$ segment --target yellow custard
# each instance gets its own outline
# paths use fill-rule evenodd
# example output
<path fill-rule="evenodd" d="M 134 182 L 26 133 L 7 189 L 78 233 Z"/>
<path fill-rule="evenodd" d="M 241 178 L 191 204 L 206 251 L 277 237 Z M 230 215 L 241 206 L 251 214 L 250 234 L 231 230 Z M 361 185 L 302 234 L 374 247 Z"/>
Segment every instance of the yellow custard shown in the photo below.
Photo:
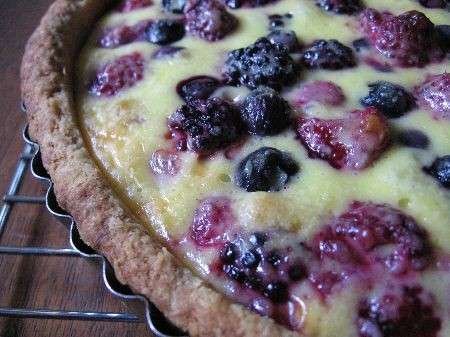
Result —
<path fill-rule="evenodd" d="M 428 233 L 430 242 L 438 255 L 450 255 L 450 191 L 423 170 L 439 157 L 450 155 L 450 120 L 433 118 L 429 111 L 418 105 L 403 116 L 387 120 L 392 139 L 404 130 L 419 130 L 429 138 L 427 149 L 408 147 L 393 141 L 370 166 L 361 170 L 342 170 L 334 168 L 326 161 L 311 157 L 291 128 L 270 137 L 248 136 L 240 145 L 232 159 L 228 159 L 225 151 L 217 151 L 205 160 L 192 151 L 177 151 L 181 169 L 174 175 L 155 174 L 149 163 L 155 151 L 171 148 L 171 140 L 167 139 L 169 117 L 184 103 L 175 89 L 178 83 L 193 76 L 206 75 L 218 78 L 229 51 L 251 45 L 259 38 L 269 34 L 269 15 L 290 13 L 291 17 L 284 20 L 283 29 L 294 31 L 303 45 L 308 46 L 318 39 L 335 39 L 346 46 L 363 37 L 357 15 L 339 15 L 324 10 L 310 0 L 280 0 L 272 4 L 254 8 L 227 9 L 238 21 L 237 28 L 221 40 L 210 42 L 189 33 L 171 45 L 183 48 L 174 55 L 157 59 L 152 56 L 161 46 L 141 40 L 106 49 L 99 45 L 99 37 L 113 27 L 135 25 L 144 20 L 181 17 L 163 11 L 159 4 L 127 12 L 111 11 L 101 19 L 83 49 L 77 64 L 78 86 L 76 101 L 80 126 L 86 141 L 103 172 L 110 178 L 122 198 L 155 235 L 171 244 L 176 254 L 182 256 L 189 265 L 217 288 L 235 297 L 237 289 L 232 280 L 215 276 L 211 266 L 218 254 L 217 248 L 209 247 L 198 249 L 188 238 L 195 211 L 203 199 L 225 196 L 230 199 L 234 226 L 248 232 L 287 232 L 289 237 L 309 241 L 328 222 L 344 213 L 353 201 L 390 205 L 412 219 Z M 395 68 L 389 72 L 382 72 L 362 61 L 364 52 L 355 52 L 357 66 L 341 70 L 301 69 L 299 79 L 281 92 L 291 105 L 300 86 L 320 80 L 331 82 L 342 89 L 346 101 L 337 107 L 315 102 L 303 107 L 293 107 L 294 113 L 325 119 L 342 118 L 351 111 L 364 109 L 359 100 L 368 94 L 369 84 L 379 81 L 393 82 L 412 92 L 430 75 L 443 74 L 450 70 L 449 58 L 420 67 Z M 297 312 L 288 326 L 310 336 L 358 336 L 358 305 L 369 291 L 359 282 L 350 283 L 323 299 L 306 280 L 290 287 L 290 301 Z M 258 191 L 250 193 L 235 184 L 235 171 L 238 163 L 249 154 L 265 145 L 290 154 L 299 166 L 299 171 L 282 190 L 275 192 Z M 95 95 L 88 90 L 94 73 L 119 57 L 139 52 L 144 62 L 142 80 L 110 96 Z M 448 266 L 442 269 L 431 267 L 419 272 L 413 279 L 434 297 L 433 311 L 440 319 L 439 337 L 450 336 L 450 270 Z M 397 15 L 412 10 L 423 12 L 435 25 L 450 24 L 450 13 L 444 9 L 429 9 L 412 0 L 364 0 L 364 6 Z M 250 92 L 249 88 L 225 86 L 212 95 L 230 97 L 239 103 Z M 378 282 L 384 285 L 391 281 L 380 275 Z"/>

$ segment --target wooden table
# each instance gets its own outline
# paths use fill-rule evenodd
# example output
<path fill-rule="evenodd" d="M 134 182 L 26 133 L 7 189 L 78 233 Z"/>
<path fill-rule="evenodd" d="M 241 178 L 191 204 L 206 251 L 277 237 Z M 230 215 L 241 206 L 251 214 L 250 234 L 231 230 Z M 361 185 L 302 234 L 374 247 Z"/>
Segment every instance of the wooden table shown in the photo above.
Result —
<path fill-rule="evenodd" d="M 61 309 L 68 310 L 115 312 L 125 312 L 129 311 L 126 305 L 109 293 L 102 282 L 99 264 L 79 257 L 48 257 L 0 255 L 0 307 Z M 20 134 L 25 122 L 24 115 L 20 112 L 19 77 L 19 68 L 25 42 L 52 0 L 0 0 L 0 7 L 0 100 L 1 104 L 0 135 L 0 194 L 4 195 L 24 144 Z M 93 322 L 5 318 L 0 316 L 0 337 L 26 337 L 37 336 L 41 337 L 92 336 L 151 336 L 145 323 Z M 68 247 L 68 229 L 51 216 L 42 204 L 15 205 L 5 232 L 0 241 L 0 245 L 19 246 Z M 20 190 L 21 194 L 41 196 L 44 192 L 43 185 L 28 173 Z"/>

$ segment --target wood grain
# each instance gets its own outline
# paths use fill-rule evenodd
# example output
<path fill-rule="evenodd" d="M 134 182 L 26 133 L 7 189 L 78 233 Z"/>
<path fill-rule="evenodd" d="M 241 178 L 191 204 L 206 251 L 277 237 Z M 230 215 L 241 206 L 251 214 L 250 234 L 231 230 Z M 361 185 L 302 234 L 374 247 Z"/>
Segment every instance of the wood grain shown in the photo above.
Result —
<path fill-rule="evenodd" d="M 76 257 L 60 257 L 8 256 L 0 255 L 0 307 L 61 309 L 66 310 L 126 312 L 130 310 L 126 305 L 110 294 L 103 284 L 99 264 L 88 260 Z M 24 144 L 21 137 L 21 130 L 25 124 L 25 119 L 19 108 L 20 99 L 19 88 L 19 68 L 25 42 L 52 0 L 1 0 L 0 5 L 1 18 L 0 23 L 0 103 L 0 192 L 2 196 L 5 192 Z M 135 337 L 151 336 L 145 323 L 116 323 L 4 318 L 0 317 L 0 337 L 26 337 L 37 336 L 41 337 L 92 336 L 119 336 Z M 57 248 L 68 247 L 68 229 L 48 213 L 43 205 L 27 205 L 19 204 L 14 207 L 5 232 L 0 241 L 0 245 L 23 246 L 36 246 Z M 19 194 L 39 196 L 44 193 L 44 187 L 28 171 Z"/>

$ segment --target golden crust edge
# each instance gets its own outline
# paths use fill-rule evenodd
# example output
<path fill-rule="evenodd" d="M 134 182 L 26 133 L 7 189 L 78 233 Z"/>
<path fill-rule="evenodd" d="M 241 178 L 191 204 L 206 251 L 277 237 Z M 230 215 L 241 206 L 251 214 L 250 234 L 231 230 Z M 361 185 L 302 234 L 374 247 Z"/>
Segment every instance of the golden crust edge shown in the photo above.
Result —
<path fill-rule="evenodd" d="M 113 267 L 117 277 L 121 282 L 130 286 L 133 291 L 147 297 L 173 322 L 192 336 L 281 337 L 300 336 L 301 334 L 287 330 L 270 319 L 262 317 L 229 300 L 223 295 L 212 289 L 188 269 L 178 265 L 174 257 L 145 231 L 144 227 L 130 218 L 125 211 L 84 147 L 83 141 L 74 119 L 74 108 L 71 82 L 73 61 L 83 40 L 83 35 L 88 33 L 96 18 L 112 4 L 114 0 L 57 0 L 49 9 L 27 44 L 21 68 L 22 96 L 27 109 L 30 136 L 39 143 L 44 165 L 52 178 L 57 199 L 61 206 L 74 217 L 82 238 L 87 244 L 106 257 Z M 74 35 L 70 32 L 84 33 Z"/>

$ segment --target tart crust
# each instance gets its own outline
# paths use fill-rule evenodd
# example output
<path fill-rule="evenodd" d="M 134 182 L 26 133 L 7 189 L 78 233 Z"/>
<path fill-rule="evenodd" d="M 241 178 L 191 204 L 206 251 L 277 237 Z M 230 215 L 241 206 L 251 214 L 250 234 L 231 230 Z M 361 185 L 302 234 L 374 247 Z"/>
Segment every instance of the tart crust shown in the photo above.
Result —
<path fill-rule="evenodd" d="M 150 236 L 144 226 L 135 221 L 127 212 L 88 152 L 77 125 L 73 91 L 74 61 L 90 29 L 98 18 L 113 5 L 114 0 L 57 0 L 50 8 L 33 34 L 27 44 L 21 70 L 22 94 L 27 110 L 30 135 L 39 143 L 43 162 L 54 183 L 55 194 L 60 205 L 74 217 L 83 240 L 94 249 L 105 256 L 112 265 L 119 280 L 130 287 L 134 292 L 146 296 L 175 324 L 193 336 L 241 336 L 276 337 L 301 336 L 301 332 L 292 332 L 277 324 L 272 319 L 262 317 L 231 301 L 210 287 L 188 269 L 182 266 L 171 253 Z"/>

